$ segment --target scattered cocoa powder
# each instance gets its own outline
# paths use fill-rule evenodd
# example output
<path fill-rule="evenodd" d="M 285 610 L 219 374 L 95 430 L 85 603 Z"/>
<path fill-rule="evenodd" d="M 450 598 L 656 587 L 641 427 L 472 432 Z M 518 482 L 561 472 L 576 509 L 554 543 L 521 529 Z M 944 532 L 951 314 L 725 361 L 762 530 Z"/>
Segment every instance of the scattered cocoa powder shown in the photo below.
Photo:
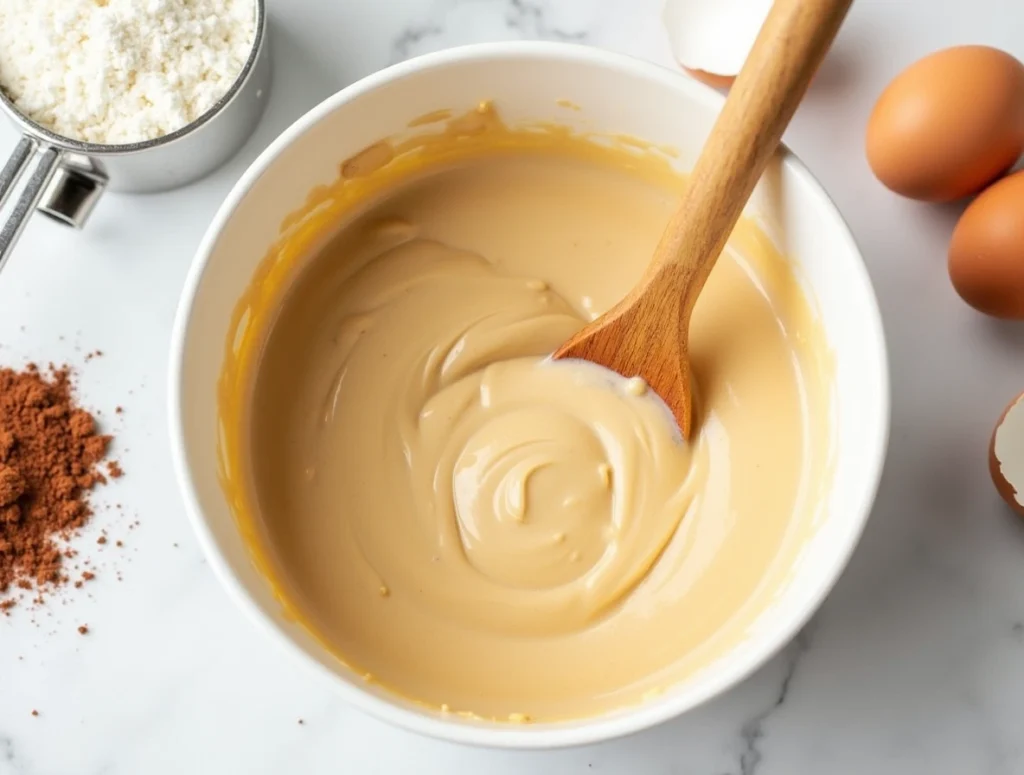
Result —
<path fill-rule="evenodd" d="M 27 487 L 26 482 L 18 470 L 4 464 L 0 463 L 0 508 L 4 508 L 12 505 L 23 495 Z M 13 436 L 6 434 L 0 445 L 5 450 L 4 459 L 8 456 L 13 444 Z"/>
<path fill-rule="evenodd" d="M 51 366 L 46 374 L 33 364 L 21 371 L 0 367 L 0 594 L 12 586 L 42 588 L 69 580 L 61 570 L 64 550 L 57 541 L 67 538 L 84 525 L 91 513 L 85 495 L 94 485 L 107 480 L 96 468 L 105 456 L 111 437 L 98 434 L 93 416 L 75 404 L 70 370 Z M 13 607 L 13 601 L 1 601 L 0 611 Z"/>

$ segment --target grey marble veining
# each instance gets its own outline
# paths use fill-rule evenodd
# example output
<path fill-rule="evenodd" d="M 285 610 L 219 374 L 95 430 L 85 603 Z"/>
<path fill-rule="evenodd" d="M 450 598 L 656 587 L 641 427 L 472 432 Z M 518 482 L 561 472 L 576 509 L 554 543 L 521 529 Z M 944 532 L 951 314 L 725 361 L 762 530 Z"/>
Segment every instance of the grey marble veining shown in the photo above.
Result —
<path fill-rule="evenodd" d="M 608 48 L 625 48 L 647 53 L 647 57 L 668 65 L 672 60 L 660 29 L 660 3 L 655 0 L 606 0 L 602 2 L 568 0 L 434 0 L 425 4 L 406 19 L 392 41 L 389 62 L 394 62 L 454 45 L 505 40 L 547 40 L 598 45 Z M 644 29 L 645 35 L 629 35 L 631 29 Z"/>
<path fill-rule="evenodd" d="M 397 36 L 392 47 L 390 62 L 396 62 L 417 55 L 447 47 L 453 35 L 465 42 L 487 41 L 506 39 L 534 39 L 581 43 L 587 43 L 590 25 L 572 14 L 560 13 L 561 6 L 548 0 L 508 0 L 504 2 L 475 2 L 471 0 L 438 0 L 431 4 L 422 23 L 406 26 Z"/>
<path fill-rule="evenodd" d="M 100 347 L 106 354 L 81 368 L 81 395 L 108 418 L 122 404 L 115 451 L 128 475 L 98 494 L 99 512 L 83 547 L 105 529 L 126 545 L 93 552 L 99 577 L 80 594 L 67 594 L 40 611 L 18 609 L 0 620 L 0 775 L 158 775 L 176 773 L 260 773 L 630 775 L 1010 775 L 1024 771 L 1024 525 L 1002 508 L 987 478 L 985 450 L 992 424 L 1007 401 L 1024 387 L 1024 328 L 982 319 L 958 301 L 945 276 L 944 256 L 956 209 L 923 207 L 888 194 L 872 179 L 863 157 L 863 128 L 874 97 L 899 68 L 927 51 L 957 42 L 987 42 L 1024 57 L 1024 7 L 1016 0 L 859 0 L 786 138 L 834 197 L 858 239 L 879 296 L 891 352 L 893 385 L 892 447 L 875 512 L 850 566 L 807 631 L 741 686 L 678 720 L 624 740 L 567 751 L 525 753 L 482 751 L 416 738 L 353 712 L 316 678 L 260 636 L 221 592 L 191 535 L 170 469 L 165 422 L 166 341 L 189 258 L 221 199 L 249 163 L 282 129 L 328 94 L 370 71 L 420 53 L 475 41 L 542 38 L 593 44 L 674 67 L 660 23 L 661 0 L 270 0 L 276 82 L 267 115 L 243 153 L 215 175 L 188 189 L 154 197 L 104 199 L 83 234 L 33 221 L 0 281 L 0 364 L 29 359 L 82 362 L 82 352 Z M 0 151 L 14 147 L 15 133 L 0 126 Z"/>

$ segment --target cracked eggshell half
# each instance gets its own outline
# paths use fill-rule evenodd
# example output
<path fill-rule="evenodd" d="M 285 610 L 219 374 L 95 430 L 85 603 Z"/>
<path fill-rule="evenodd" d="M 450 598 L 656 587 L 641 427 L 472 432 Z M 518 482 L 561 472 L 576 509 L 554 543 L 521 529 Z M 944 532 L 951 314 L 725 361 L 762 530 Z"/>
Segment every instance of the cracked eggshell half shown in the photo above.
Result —
<path fill-rule="evenodd" d="M 991 440 L 989 458 L 991 476 L 997 490 L 1006 503 L 1020 515 L 1024 517 L 1024 392 L 1010 403 L 997 424 Z"/>
<path fill-rule="evenodd" d="M 666 0 L 662 16 L 673 54 L 678 63 L 693 77 L 716 88 L 728 88 L 739 72 L 772 5 L 772 0 Z"/>

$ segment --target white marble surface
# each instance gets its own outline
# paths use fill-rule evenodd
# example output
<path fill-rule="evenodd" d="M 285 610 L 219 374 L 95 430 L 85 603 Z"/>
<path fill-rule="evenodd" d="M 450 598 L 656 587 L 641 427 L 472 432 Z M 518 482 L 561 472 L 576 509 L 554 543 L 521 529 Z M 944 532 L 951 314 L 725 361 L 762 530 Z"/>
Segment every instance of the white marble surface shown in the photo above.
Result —
<path fill-rule="evenodd" d="M 1024 326 L 988 321 L 961 304 L 948 284 L 943 257 L 956 209 L 927 207 L 897 199 L 871 179 L 862 152 L 863 125 L 874 97 L 896 70 L 926 51 L 958 42 L 988 42 L 1024 56 L 1024 5 L 1018 0 L 859 0 L 787 138 L 834 196 L 860 241 L 881 301 L 891 350 L 894 394 L 891 454 L 875 512 L 851 566 L 809 630 L 788 651 L 735 691 L 672 723 L 621 742 L 568 751 L 522 754 L 468 749 L 412 737 L 353 712 L 256 632 L 221 592 L 193 541 L 171 473 L 165 426 L 165 363 L 172 316 L 192 251 L 220 199 L 257 152 L 307 107 L 366 73 L 407 56 L 470 41 L 541 37 L 585 42 L 672 64 L 659 20 L 660 0 L 270 0 L 276 81 L 267 116 L 252 141 L 231 164 L 197 186 L 161 196 L 105 198 L 84 234 L 35 219 L 0 281 L 0 364 L 30 359 L 78 362 L 84 399 L 111 420 L 117 404 L 126 410 L 113 424 L 127 477 L 98 495 L 100 504 L 123 503 L 124 513 L 102 512 L 82 541 L 101 569 L 97 581 L 35 613 L 25 607 L 0 620 L 0 775 L 227 773 L 644 773 L 650 775 L 859 775 L 863 773 L 1024 773 L 1024 526 L 997 501 L 986 472 L 986 445 L 992 424 L 1006 402 L 1024 387 Z M 126 543 L 122 549 L 93 544 L 101 527 Z M 5 125 L 0 132 L 0 152 L 12 146 L 16 137 Z M 85 352 L 97 347 L 105 356 L 83 364 Z"/>

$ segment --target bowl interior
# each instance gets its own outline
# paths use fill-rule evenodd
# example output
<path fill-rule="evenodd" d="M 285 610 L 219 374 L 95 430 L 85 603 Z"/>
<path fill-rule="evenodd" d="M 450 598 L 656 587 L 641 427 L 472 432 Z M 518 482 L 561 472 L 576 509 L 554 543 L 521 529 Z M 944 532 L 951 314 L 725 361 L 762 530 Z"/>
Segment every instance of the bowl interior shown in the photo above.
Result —
<path fill-rule="evenodd" d="M 834 413 L 838 443 L 834 477 L 819 528 L 803 549 L 788 584 L 741 645 L 656 701 L 615 715 L 569 723 L 518 728 L 446 719 L 395 699 L 345 672 L 302 628 L 286 618 L 250 559 L 218 481 L 217 387 L 232 310 L 287 215 L 301 206 L 312 187 L 334 181 L 340 161 L 373 142 L 403 129 L 411 119 L 437 109 L 468 110 L 481 101 L 492 98 L 509 124 L 530 120 L 555 121 L 586 130 L 625 134 L 677 148 L 679 169 L 690 169 L 722 103 L 718 94 L 671 71 L 620 56 L 570 46 L 519 43 L 457 49 L 389 68 L 339 93 L 304 117 L 266 151 L 237 185 L 214 222 L 198 254 L 183 297 L 172 347 L 171 384 L 171 431 L 178 471 L 196 529 L 213 566 L 236 598 L 265 628 L 324 671 L 357 706 L 414 730 L 462 742 L 531 747 L 581 743 L 622 734 L 657 723 L 699 703 L 746 676 L 793 636 L 832 586 L 859 537 L 877 487 L 888 429 L 888 389 L 885 353 L 878 310 L 860 255 L 843 221 L 823 191 L 793 156 L 780 152 L 763 179 L 748 208 L 794 263 L 816 303 L 835 360 Z M 558 100 L 572 100 L 581 110 L 560 108 Z"/>

